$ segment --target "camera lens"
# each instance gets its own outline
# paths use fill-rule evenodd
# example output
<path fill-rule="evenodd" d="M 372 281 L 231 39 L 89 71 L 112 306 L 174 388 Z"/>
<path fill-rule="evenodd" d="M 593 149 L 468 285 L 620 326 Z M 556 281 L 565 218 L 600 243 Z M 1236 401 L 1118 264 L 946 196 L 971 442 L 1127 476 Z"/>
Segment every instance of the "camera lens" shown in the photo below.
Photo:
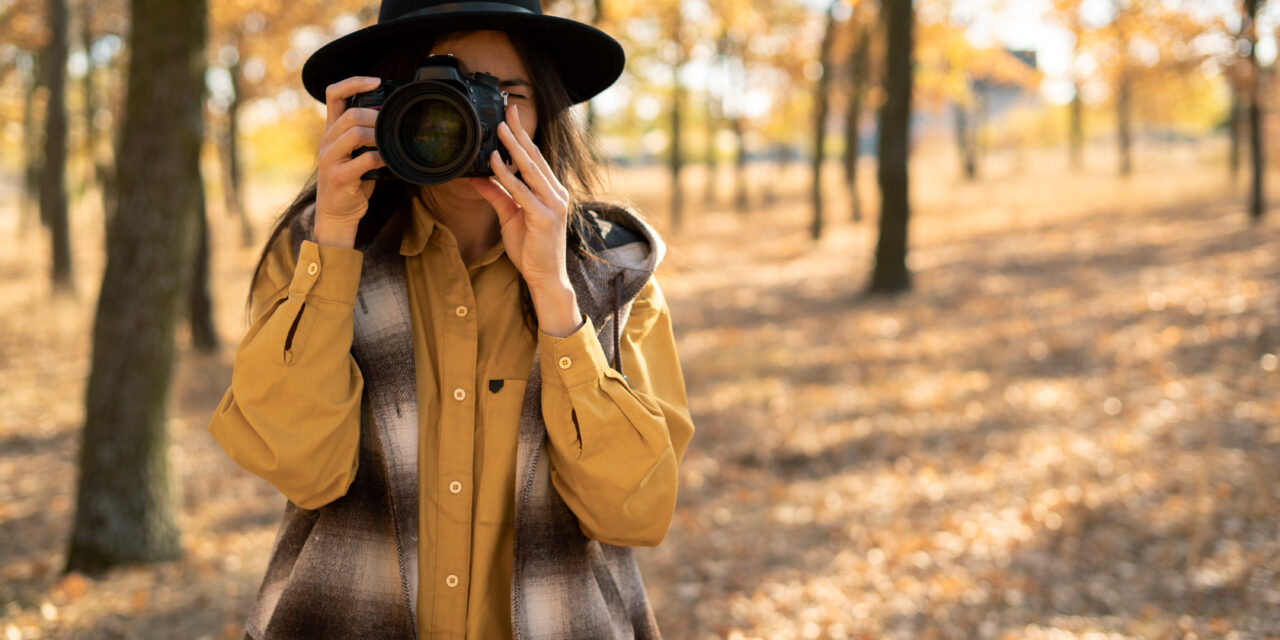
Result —
<path fill-rule="evenodd" d="M 419 68 L 414 81 L 396 88 L 381 105 L 375 132 L 375 141 L 390 174 L 407 182 L 423 185 L 439 184 L 464 175 L 488 175 L 487 157 L 481 158 L 481 149 L 492 136 L 486 137 L 475 95 L 483 96 L 487 114 L 496 112 L 500 94 L 495 77 L 491 82 L 462 78 L 453 66 L 425 64 Z"/>
<path fill-rule="evenodd" d="M 437 98 L 429 98 L 416 103 L 406 111 L 404 118 L 405 126 L 400 130 L 402 147 L 413 161 L 430 168 L 440 168 L 454 163 L 465 152 L 468 139 L 468 129 L 463 115 L 455 105 Z"/>

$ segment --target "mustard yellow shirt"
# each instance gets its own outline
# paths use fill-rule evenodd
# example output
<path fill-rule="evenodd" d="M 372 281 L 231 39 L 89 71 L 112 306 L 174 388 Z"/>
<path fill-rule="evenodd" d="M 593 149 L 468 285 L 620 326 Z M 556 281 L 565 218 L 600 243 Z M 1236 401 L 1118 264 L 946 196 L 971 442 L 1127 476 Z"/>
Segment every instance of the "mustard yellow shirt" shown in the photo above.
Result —
<path fill-rule="evenodd" d="M 664 538 L 672 518 L 677 486 L 655 468 L 679 463 L 693 431 L 667 305 L 653 278 L 635 299 L 620 348 L 626 381 L 609 367 L 590 319 L 567 339 L 531 334 L 523 323 L 517 275 L 501 243 L 464 265 L 454 236 L 415 198 L 412 221 L 402 241 L 413 330 L 419 422 L 419 561 L 418 628 L 422 638 L 511 638 L 510 606 L 517 432 L 525 385 L 538 347 L 543 380 L 542 400 L 553 485 L 578 517 L 584 535 L 614 545 L 656 545 Z M 345 494 L 357 471 L 363 377 L 351 354 L 354 308 L 363 256 L 359 250 L 319 246 L 305 239 L 295 264 L 287 229 L 272 247 L 252 291 L 253 323 L 237 351 L 231 385 L 210 422 L 210 431 L 235 462 L 269 481 L 300 508 L 316 509 Z M 274 357 L 293 363 L 288 367 L 269 366 Z M 290 300 L 290 288 L 306 294 Z"/>

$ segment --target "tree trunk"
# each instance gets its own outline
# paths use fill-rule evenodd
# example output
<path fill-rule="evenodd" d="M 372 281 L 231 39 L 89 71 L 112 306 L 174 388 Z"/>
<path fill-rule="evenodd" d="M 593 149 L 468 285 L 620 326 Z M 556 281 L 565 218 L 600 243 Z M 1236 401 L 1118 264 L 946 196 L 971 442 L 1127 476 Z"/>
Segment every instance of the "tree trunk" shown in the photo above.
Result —
<path fill-rule="evenodd" d="M 704 187 L 704 206 L 709 208 L 714 207 L 716 199 L 717 173 L 716 150 L 717 117 L 714 102 L 715 100 L 710 88 L 711 82 L 709 79 L 705 104 L 705 118 L 706 122 L 705 165 L 706 177 Z M 712 75 L 708 74 L 708 79 Z"/>
<path fill-rule="evenodd" d="M 34 96 L 41 83 L 41 72 L 38 56 L 32 55 L 28 86 L 25 94 L 23 116 L 23 138 L 22 145 L 25 166 L 20 209 L 20 235 L 25 236 L 29 229 L 31 220 L 40 216 L 38 204 L 40 189 L 40 168 L 43 162 Z"/>
<path fill-rule="evenodd" d="M 49 90 L 46 114 L 45 160 L 41 178 L 40 198 L 42 218 L 46 220 L 50 230 L 52 261 L 51 279 L 54 291 L 74 291 L 69 235 L 68 202 L 66 185 L 67 139 L 66 73 L 69 43 L 67 0 L 48 0 L 48 23 L 51 35 L 44 57 L 45 84 Z"/>
<path fill-rule="evenodd" d="M 1117 105 L 1118 131 L 1118 137 L 1120 160 L 1120 172 L 1122 176 L 1132 176 L 1132 95 L 1131 82 L 1127 72 L 1123 72 L 1120 81 Z"/>
<path fill-rule="evenodd" d="M 1229 174 L 1233 185 L 1238 179 L 1241 166 L 1240 156 L 1242 151 L 1241 139 L 1244 121 L 1243 115 L 1244 109 L 1242 102 L 1242 91 L 1232 82 L 1231 89 L 1232 97 L 1229 114 L 1228 130 L 1229 140 Z"/>
<path fill-rule="evenodd" d="M 823 230 L 822 170 L 825 157 L 826 122 L 828 115 L 828 108 L 830 69 L 832 65 L 831 54 L 835 33 L 836 20 L 835 12 L 840 0 L 836 0 L 827 9 L 825 32 L 820 46 L 819 61 L 823 70 L 817 81 L 814 99 L 814 147 L 811 162 L 812 176 L 811 187 L 812 219 L 810 233 L 813 240 L 820 240 Z"/>
<path fill-rule="evenodd" d="M 708 208 L 714 207 L 717 199 L 718 174 L 717 151 L 717 134 L 725 115 L 723 97 L 716 97 L 713 88 L 717 73 L 713 72 L 707 74 L 705 114 L 707 123 L 706 164 L 707 177 L 704 187 L 704 205 Z M 727 72 L 729 67 L 727 63 L 728 35 L 722 31 L 716 41 L 716 51 L 712 61 L 718 63 L 722 71 Z"/>
<path fill-rule="evenodd" d="M 1251 218 L 1256 221 L 1261 219 L 1265 212 L 1265 164 L 1262 104 L 1264 90 L 1262 72 L 1258 62 L 1256 50 L 1258 41 L 1257 14 L 1264 0 L 1246 0 L 1249 46 L 1248 65 L 1250 76 L 1248 114 L 1250 137 L 1252 184 L 1249 209 Z"/>
<path fill-rule="evenodd" d="M 1116 47 L 1119 52 L 1119 74 L 1117 80 L 1117 97 L 1118 149 L 1121 176 L 1129 177 L 1132 173 L 1132 160 L 1131 151 L 1132 139 L 1131 118 L 1132 88 L 1127 51 L 1130 43 L 1127 27 L 1128 8 L 1124 0 L 1113 0 L 1115 9 L 1114 23 L 1117 37 Z"/>
<path fill-rule="evenodd" d="M 201 183 L 201 192 L 197 209 L 196 232 L 196 246 L 192 256 L 191 272 L 192 276 L 188 292 L 188 316 L 190 323 L 192 345 L 201 352 L 208 353 L 215 352 L 219 345 L 213 315 L 213 308 L 209 286 L 210 262 L 209 229 L 206 203 Z"/>
<path fill-rule="evenodd" d="M 107 239 L 107 258 L 94 326 L 92 364 L 86 392 L 86 419 L 81 447 L 76 509 L 65 570 L 95 572 L 120 564 L 173 559 L 181 554 L 169 471 L 166 411 L 174 352 L 174 330 L 188 276 L 188 247 L 193 223 L 201 200 L 199 153 L 202 139 L 207 6 L 204 1 L 131 0 L 132 40 L 119 157 L 145 160 L 118 163 L 119 211 L 114 215 Z"/>
<path fill-rule="evenodd" d="M 912 89 L 914 12 L 912 0 L 884 0 L 883 5 L 887 27 L 888 45 L 885 70 L 886 100 L 880 112 L 880 127 L 878 180 L 882 195 L 880 226 L 870 290 L 876 293 L 890 293 L 910 290 L 911 278 L 906 263 L 908 244 L 909 199 L 908 164 Z"/>
<path fill-rule="evenodd" d="M 954 105 L 955 129 L 958 149 L 960 154 L 962 165 L 962 173 L 966 181 L 971 182 L 977 181 L 977 159 L 974 127 L 968 109 L 957 101 Z"/>
<path fill-rule="evenodd" d="M 1084 142 L 1083 125 L 1083 102 L 1080 94 L 1082 89 L 1080 84 L 1077 80 L 1074 84 L 1074 94 L 1069 109 L 1069 131 L 1070 165 L 1073 171 L 1080 172 L 1083 168 L 1083 146 Z"/>
<path fill-rule="evenodd" d="M 1079 172 L 1083 169 L 1083 153 L 1084 139 L 1082 85 L 1075 66 L 1082 54 L 1083 48 L 1084 28 L 1079 7 L 1076 7 L 1071 15 L 1071 29 L 1073 37 L 1073 46 L 1070 60 L 1072 65 L 1071 74 L 1073 89 L 1073 96 L 1068 110 L 1069 126 L 1068 133 L 1069 161 L 1072 171 Z"/>
<path fill-rule="evenodd" d="M 1250 216 L 1256 220 L 1261 219 L 1265 212 L 1265 161 L 1263 131 L 1263 118 L 1261 104 L 1261 96 L 1256 93 L 1261 89 L 1255 86 L 1255 95 L 1251 100 L 1249 106 L 1250 137 L 1252 176 L 1252 185 L 1250 201 Z"/>
<path fill-rule="evenodd" d="M 751 204 L 748 190 L 747 161 L 747 152 L 745 142 L 745 124 L 743 116 L 739 115 L 733 118 L 731 122 L 736 144 L 736 152 L 734 164 L 735 178 L 735 209 L 741 216 L 750 212 Z M 771 189 L 773 181 L 766 181 L 766 187 Z"/>
<path fill-rule="evenodd" d="M 32 134 L 28 140 L 31 145 L 28 166 L 27 183 L 28 189 L 39 213 L 39 219 L 42 226 L 48 228 L 50 224 L 47 211 L 42 205 L 45 164 L 46 166 L 48 126 L 47 128 L 49 96 L 47 85 L 47 73 L 44 69 L 47 65 L 47 46 L 34 56 L 35 79 L 32 89 L 32 93 L 43 97 L 43 102 L 33 101 Z"/>
<path fill-rule="evenodd" d="M 850 67 L 850 102 L 846 117 L 845 177 L 852 198 L 852 218 L 854 222 L 860 222 L 862 218 L 862 207 L 857 187 L 858 163 L 860 152 L 860 127 L 869 61 L 870 31 L 863 27 L 856 14 L 850 23 L 856 26 L 854 36 L 856 40 Z"/>
<path fill-rule="evenodd" d="M 683 223 L 683 190 L 681 184 L 681 172 L 683 161 L 681 146 L 681 115 L 683 92 L 680 82 L 680 75 L 684 62 L 684 52 L 680 36 L 683 26 L 681 6 L 678 2 L 673 18 L 673 38 L 676 58 L 672 65 L 672 74 L 673 86 L 672 90 L 671 127 L 669 162 L 671 181 L 671 213 L 672 229 L 677 232 L 681 230 Z"/>
<path fill-rule="evenodd" d="M 776 190 L 778 183 L 784 179 L 787 162 L 786 158 L 787 150 L 784 144 L 776 143 L 770 148 L 769 155 L 774 163 L 775 169 L 768 180 L 763 180 L 761 186 L 760 200 L 763 208 L 768 209 L 775 205 L 777 199 Z"/>
<path fill-rule="evenodd" d="M 113 118 L 109 127 L 101 132 L 106 141 L 107 154 L 100 157 L 98 168 L 98 179 L 102 189 L 103 222 L 105 231 L 110 231 L 113 216 L 118 209 L 118 176 L 115 165 L 116 159 L 121 157 L 121 124 L 119 118 Z M 114 57 L 107 65 L 108 72 L 99 77 L 107 80 L 119 78 L 127 82 L 125 65 L 130 58 L 130 44 L 125 42 L 121 52 Z M 123 101 L 128 96 L 118 95 L 125 93 L 118 86 L 105 83 L 101 95 L 105 106 L 112 114 L 118 114 L 124 109 Z"/>
<path fill-rule="evenodd" d="M 248 248 L 254 245 L 252 226 L 249 221 L 245 205 L 242 175 L 242 164 L 239 152 L 238 137 L 240 110 L 243 104 L 242 95 L 243 80 L 241 76 L 243 67 L 238 57 L 229 70 L 233 92 L 233 98 L 227 108 L 225 126 L 219 145 L 223 168 L 224 198 L 227 215 L 238 219 L 240 226 L 242 246 Z"/>
<path fill-rule="evenodd" d="M 989 88 L 984 82 L 980 81 L 974 84 L 974 107 L 970 121 L 970 137 L 972 145 L 974 179 L 979 178 L 983 158 L 983 154 L 986 149 L 983 144 L 982 132 L 988 120 L 988 101 Z M 1019 163 L 1015 162 L 1014 171 L 1020 171 L 1024 167 Z M 1021 146 L 1015 141 L 1015 154 L 1020 154 Z"/>
<path fill-rule="evenodd" d="M 82 116 L 85 128 L 84 147 L 86 162 L 81 183 L 81 192 L 86 191 L 97 179 L 97 158 L 96 153 L 98 136 L 94 120 L 95 105 L 94 98 L 94 86 L 95 66 L 92 54 L 93 34 L 92 30 L 93 2 L 83 1 L 80 8 L 81 44 L 86 60 L 85 71 L 81 79 L 82 95 Z"/>

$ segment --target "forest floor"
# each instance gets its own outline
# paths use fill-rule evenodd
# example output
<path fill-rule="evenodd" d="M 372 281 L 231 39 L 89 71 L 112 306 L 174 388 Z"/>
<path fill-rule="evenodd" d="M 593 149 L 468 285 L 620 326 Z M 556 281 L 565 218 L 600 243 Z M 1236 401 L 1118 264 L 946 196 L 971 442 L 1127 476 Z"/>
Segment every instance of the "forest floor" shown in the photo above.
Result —
<path fill-rule="evenodd" d="M 810 242 L 803 171 L 758 167 L 750 185 L 756 209 L 744 215 L 702 204 L 702 187 L 690 181 L 686 229 L 669 237 L 672 250 L 660 274 L 672 310 L 697 432 L 681 468 L 681 496 L 672 530 L 662 546 L 638 552 L 660 624 L 668 638 L 1152 638 L 1280 639 L 1280 209 L 1253 225 L 1219 163 L 1207 160 L 1203 147 L 1151 149 L 1140 158 L 1138 175 L 1123 181 L 1104 168 L 1065 174 L 1060 153 L 993 158 L 979 184 L 961 183 L 942 159 L 916 169 L 910 259 L 915 289 L 895 297 L 865 296 L 875 242 L 873 170 L 864 172 L 866 220 L 854 223 L 832 167 L 828 234 Z M 73 506 L 94 300 L 102 266 L 100 217 L 89 204 L 74 210 L 77 297 L 49 297 L 46 237 L 35 227 L 20 235 L 13 180 L 0 181 L 0 552 L 0 638 L 236 638 L 264 570 L 284 500 L 270 485 L 236 467 L 207 433 L 208 418 L 229 381 L 233 348 L 245 330 L 243 302 L 255 249 L 240 247 L 232 221 L 214 215 L 214 284 L 223 349 L 214 355 L 197 355 L 182 330 L 169 429 L 185 557 L 159 565 L 121 568 L 97 577 L 61 574 Z M 665 181 L 659 169 L 626 169 L 616 183 L 647 211 L 665 212 Z M 251 192 L 258 238 L 297 185 Z M 777 184 L 772 204 L 761 204 L 760 188 Z M 718 202 L 730 201 L 726 173 Z"/>

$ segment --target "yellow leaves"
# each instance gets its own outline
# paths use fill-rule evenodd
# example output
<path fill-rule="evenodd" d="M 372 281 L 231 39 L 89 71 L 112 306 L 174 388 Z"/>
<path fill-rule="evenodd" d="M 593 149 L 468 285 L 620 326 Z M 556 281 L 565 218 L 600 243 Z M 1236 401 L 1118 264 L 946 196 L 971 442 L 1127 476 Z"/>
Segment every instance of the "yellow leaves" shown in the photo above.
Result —
<path fill-rule="evenodd" d="M 242 78 L 239 84 L 244 100 L 260 97 L 273 97 L 281 90 L 302 90 L 298 72 L 302 63 L 315 49 L 338 36 L 353 25 L 363 26 L 368 19 L 369 4 L 350 0 L 285 2 L 281 0 L 262 2 L 255 0 L 210 0 L 210 47 L 217 54 L 224 46 L 235 49 L 241 62 L 246 65 L 242 73 L 253 67 L 254 76 Z"/>
<path fill-rule="evenodd" d="M 976 80 L 990 85 L 1017 86 L 1033 91 L 1038 85 L 1042 74 L 1032 65 L 1001 46 L 976 46 L 966 36 L 967 25 L 944 20 L 930 23 L 922 24 L 917 28 L 916 54 L 918 63 L 917 80 L 919 100 L 927 107 L 935 110 L 956 102 L 971 108 L 974 98 L 972 86 Z"/>
<path fill-rule="evenodd" d="M 1137 108 L 1143 119 L 1165 122 L 1178 117 L 1176 110 L 1191 105 L 1217 104 L 1212 92 L 1204 90 L 1204 80 L 1210 76 L 1202 64 L 1217 53 L 1192 44 L 1201 36 L 1221 32 L 1220 20 L 1200 17 L 1173 3 L 1145 1 L 1128 2 L 1117 12 L 1108 16 L 1105 24 L 1082 24 L 1079 3 L 1068 0 L 1056 0 L 1050 16 L 1076 35 L 1075 58 L 1089 60 L 1091 64 L 1074 66 L 1078 81 L 1114 85 L 1124 76 L 1132 84 Z M 1117 93 L 1113 87 L 1107 100 L 1113 101 Z"/>

